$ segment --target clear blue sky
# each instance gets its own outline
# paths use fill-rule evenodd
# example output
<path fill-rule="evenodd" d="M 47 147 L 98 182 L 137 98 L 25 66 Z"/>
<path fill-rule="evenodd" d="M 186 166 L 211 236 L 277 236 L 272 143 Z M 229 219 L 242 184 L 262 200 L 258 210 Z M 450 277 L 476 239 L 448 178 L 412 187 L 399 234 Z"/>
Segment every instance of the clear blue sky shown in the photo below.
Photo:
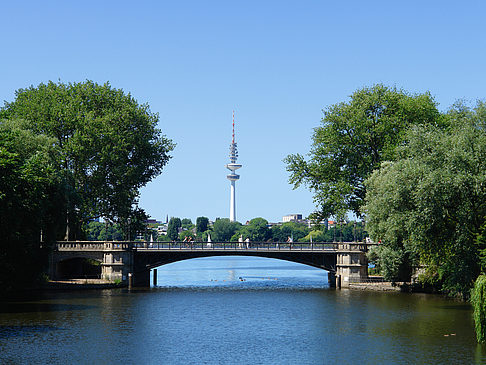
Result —
<path fill-rule="evenodd" d="M 282 216 L 291 213 L 310 214 L 313 209 L 312 194 L 303 188 L 292 190 L 283 160 L 288 153 L 308 153 L 313 128 L 319 125 L 323 108 L 345 100 L 355 89 L 379 83 L 400 87 L 413 93 L 430 91 L 444 111 L 457 99 L 485 99 L 486 77 L 486 1 L 480 1 L 130 1 L 5 1 L 0 4 L 2 41 L 0 63 L 0 100 L 12 101 L 16 89 L 49 81 L 76 82 L 88 79 L 101 83 L 109 81 L 112 86 L 129 92 L 141 103 L 148 103 L 152 111 L 160 114 L 160 129 L 177 144 L 173 157 L 160 176 L 141 190 L 140 205 L 153 217 L 164 220 L 166 215 L 192 218 L 202 215 L 212 218 L 229 216 L 230 183 L 226 178 L 229 146 L 231 139 L 231 113 L 235 109 L 241 180 L 237 184 L 237 220 L 242 221 L 260 216 L 272 221 L 280 221 Z"/>

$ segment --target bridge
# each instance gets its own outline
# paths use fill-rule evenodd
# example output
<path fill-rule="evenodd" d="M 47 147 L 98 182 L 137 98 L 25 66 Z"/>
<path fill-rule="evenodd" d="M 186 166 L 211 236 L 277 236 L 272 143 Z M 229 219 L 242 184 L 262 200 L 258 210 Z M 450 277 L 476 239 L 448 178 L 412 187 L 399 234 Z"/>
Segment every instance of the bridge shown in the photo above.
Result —
<path fill-rule="evenodd" d="M 105 242 L 101 241 L 58 241 L 50 257 L 49 268 L 49 275 L 51 279 L 56 280 L 79 277 L 95 277 L 136 287 L 150 287 L 150 270 L 154 271 L 154 285 L 156 281 L 156 268 L 162 265 L 188 259 L 213 256 L 254 256 L 280 259 L 304 264 L 328 271 L 329 284 L 333 287 L 347 287 L 350 283 L 366 281 L 368 277 L 368 262 L 366 256 L 369 244 L 361 242 L 351 242 L 329 243 L 323 242 L 309 243 L 253 242 L 248 244 L 244 242 L 136 242 L 114 241 Z M 89 265 L 84 264 L 87 260 L 95 265 Z"/>

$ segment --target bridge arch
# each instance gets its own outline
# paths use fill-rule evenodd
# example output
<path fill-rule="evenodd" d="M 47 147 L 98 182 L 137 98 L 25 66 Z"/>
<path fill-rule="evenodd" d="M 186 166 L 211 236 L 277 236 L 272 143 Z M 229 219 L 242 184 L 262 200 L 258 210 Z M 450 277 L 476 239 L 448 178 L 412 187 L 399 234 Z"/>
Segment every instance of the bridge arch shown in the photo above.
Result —
<path fill-rule="evenodd" d="M 92 258 L 80 255 L 78 256 L 67 258 L 57 261 L 55 267 L 56 273 L 56 277 L 61 280 L 70 279 L 97 279 L 101 278 L 102 272 L 102 261 L 98 258 Z"/>
<path fill-rule="evenodd" d="M 288 262 L 297 263 L 331 272 L 335 272 L 335 264 L 332 259 L 322 262 L 318 262 L 318 260 L 313 260 L 303 256 L 302 258 L 293 256 L 291 257 L 275 257 L 275 255 L 270 255 L 250 253 L 237 253 L 223 254 L 220 252 L 215 252 L 204 255 L 194 255 L 192 258 L 187 255 L 183 257 L 177 257 L 165 258 L 159 261 L 155 261 L 145 266 L 148 271 L 168 264 L 200 258 L 221 257 L 256 257 L 279 260 Z"/>
<path fill-rule="evenodd" d="M 336 254 L 331 252 L 317 251 L 313 252 L 307 251 L 297 251 L 245 250 L 238 251 L 232 250 L 200 250 L 180 251 L 158 250 L 144 251 L 140 250 L 135 252 L 133 273 L 136 280 L 136 285 L 141 286 L 150 286 L 150 271 L 160 266 L 167 264 L 189 259 L 205 257 L 228 256 L 246 256 L 272 258 L 292 262 L 298 263 L 325 270 L 329 272 L 330 277 L 335 275 L 336 269 Z"/>

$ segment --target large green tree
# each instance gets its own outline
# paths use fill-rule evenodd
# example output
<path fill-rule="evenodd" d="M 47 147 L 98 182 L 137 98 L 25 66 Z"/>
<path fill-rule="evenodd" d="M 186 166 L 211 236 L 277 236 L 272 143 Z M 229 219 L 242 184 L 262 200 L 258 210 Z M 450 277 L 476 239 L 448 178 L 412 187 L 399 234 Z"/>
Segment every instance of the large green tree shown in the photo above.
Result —
<path fill-rule="evenodd" d="M 55 241 L 58 230 L 63 219 L 62 213 L 65 206 L 65 182 L 63 177 L 57 169 L 59 152 L 52 139 L 44 135 L 37 135 L 28 130 L 19 129 L 17 123 L 3 119 L 0 123 L 0 293 L 7 292 L 13 288 L 17 289 L 32 285 L 40 276 L 47 261 L 46 256 L 50 244 Z"/>
<path fill-rule="evenodd" d="M 213 241 L 224 242 L 230 241 L 232 237 L 238 230 L 242 225 L 238 222 L 233 222 L 226 218 L 218 218 L 214 223 L 213 227 L 213 231 L 211 233 L 211 237 Z"/>
<path fill-rule="evenodd" d="M 413 127 L 407 136 L 408 143 L 397 151 L 399 155 L 396 161 L 384 163 L 381 168 L 373 173 L 366 183 L 368 190 L 366 209 L 368 229 L 372 238 L 376 241 L 381 240 L 384 248 L 378 254 L 380 262 L 390 270 L 392 276 L 420 262 L 436 273 L 443 290 L 450 293 L 467 295 L 481 268 L 481 253 L 485 248 L 480 238 L 483 231 L 486 214 L 486 109 L 484 103 L 479 103 L 473 110 L 460 105 L 456 106 L 445 116 L 451 121 L 448 130 L 433 128 Z"/>
<path fill-rule="evenodd" d="M 207 217 L 201 216 L 202 217 L 197 217 L 196 222 L 196 233 L 200 233 L 205 232 L 208 228 L 209 224 L 209 220 Z"/>
<path fill-rule="evenodd" d="M 248 224 L 240 227 L 240 228 L 236 234 L 237 236 L 242 235 L 244 239 L 249 238 L 253 242 L 259 242 L 268 240 L 272 237 L 272 233 L 268 226 L 268 222 L 266 219 L 259 217 L 250 220 Z"/>
<path fill-rule="evenodd" d="M 112 88 L 108 83 L 101 85 L 91 81 L 76 83 L 49 83 L 17 90 L 15 101 L 5 104 L 0 115 L 10 119 L 22 119 L 24 123 L 23 127 L 35 133 L 52 137 L 61 154 L 60 169 L 64 170 L 71 194 L 66 194 L 68 202 L 68 217 L 71 221 L 84 222 L 100 216 L 126 224 L 136 205 L 140 188 L 159 174 L 170 158 L 169 152 L 175 147 L 172 141 L 166 138 L 157 127 L 158 115 L 151 112 L 147 104 L 140 104 L 129 94 L 120 89 Z"/>
<path fill-rule="evenodd" d="M 285 160 L 290 176 L 289 182 L 296 188 L 305 184 L 314 194 L 314 201 L 317 206 L 315 218 L 325 218 L 331 216 L 342 218 L 349 211 L 354 212 L 357 216 L 361 215 L 366 193 L 365 180 L 382 161 L 394 159 L 396 147 L 404 142 L 405 132 L 409 126 L 419 124 L 434 125 L 440 122 L 440 114 L 433 99 L 429 93 L 412 95 L 404 91 L 382 85 L 375 86 L 358 90 L 351 95 L 350 101 L 332 105 L 323 111 L 322 125 L 315 128 L 308 160 L 300 154 L 289 155 Z"/>
<path fill-rule="evenodd" d="M 178 239 L 179 235 L 179 229 L 182 228 L 182 223 L 180 218 L 174 217 L 169 220 L 167 231 L 167 235 L 170 240 L 174 241 Z"/>

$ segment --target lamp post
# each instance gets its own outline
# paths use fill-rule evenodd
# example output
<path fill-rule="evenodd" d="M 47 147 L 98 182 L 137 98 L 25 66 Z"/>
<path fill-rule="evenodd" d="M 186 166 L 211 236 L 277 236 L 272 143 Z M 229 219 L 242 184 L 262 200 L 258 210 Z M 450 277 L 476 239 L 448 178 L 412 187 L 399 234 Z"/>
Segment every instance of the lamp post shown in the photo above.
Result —
<path fill-rule="evenodd" d="M 132 240 L 131 239 L 130 233 L 130 229 L 131 219 L 129 218 L 127 219 L 128 227 L 128 241 Z"/>

